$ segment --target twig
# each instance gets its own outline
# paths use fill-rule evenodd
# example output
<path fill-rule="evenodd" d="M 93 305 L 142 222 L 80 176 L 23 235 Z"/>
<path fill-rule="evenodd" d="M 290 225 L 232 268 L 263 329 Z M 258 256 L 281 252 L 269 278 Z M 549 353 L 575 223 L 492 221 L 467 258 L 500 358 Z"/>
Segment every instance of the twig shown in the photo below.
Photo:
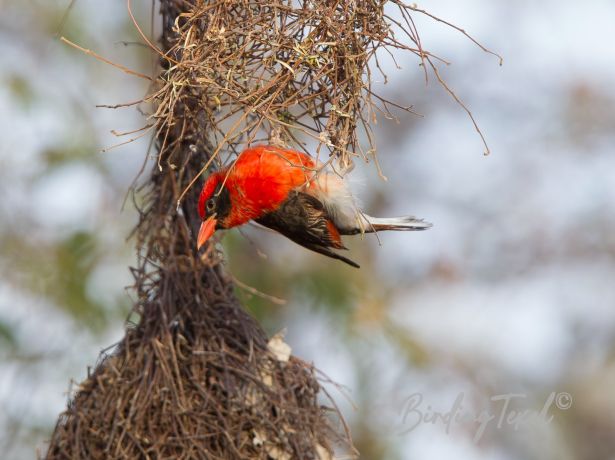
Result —
<path fill-rule="evenodd" d="M 107 59 L 88 49 L 82 47 L 72 42 L 64 37 L 60 37 L 60 40 L 69 45 L 99 60 L 119 69 L 128 74 L 151 81 L 154 79 L 146 75 L 132 70 L 120 64 L 115 63 Z"/>

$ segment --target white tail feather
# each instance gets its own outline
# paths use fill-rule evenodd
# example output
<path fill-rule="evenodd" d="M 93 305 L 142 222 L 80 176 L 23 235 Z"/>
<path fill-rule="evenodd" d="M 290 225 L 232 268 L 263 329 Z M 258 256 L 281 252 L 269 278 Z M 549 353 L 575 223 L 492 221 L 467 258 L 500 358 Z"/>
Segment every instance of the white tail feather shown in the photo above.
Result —
<path fill-rule="evenodd" d="M 307 190 L 322 201 L 336 227 L 340 230 L 341 234 L 351 235 L 361 233 L 368 233 L 386 230 L 406 231 L 423 230 L 430 228 L 433 224 L 411 216 L 406 216 L 387 218 L 378 218 L 366 215 L 359 211 L 354 198 L 345 180 L 337 175 L 330 173 L 323 173 L 316 178 L 316 186 Z"/>
<path fill-rule="evenodd" d="M 421 219 L 416 218 L 412 216 L 406 216 L 387 218 L 378 218 L 366 215 L 363 215 L 364 232 L 369 232 L 385 230 L 411 231 L 425 230 L 433 226 L 432 224 Z"/>

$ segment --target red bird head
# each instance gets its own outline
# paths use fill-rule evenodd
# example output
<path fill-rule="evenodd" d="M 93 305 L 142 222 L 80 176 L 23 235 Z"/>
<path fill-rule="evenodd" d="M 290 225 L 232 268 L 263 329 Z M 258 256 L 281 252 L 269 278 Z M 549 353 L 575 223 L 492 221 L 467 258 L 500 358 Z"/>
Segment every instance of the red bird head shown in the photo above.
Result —
<path fill-rule="evenodd" d="M 199 197 L 198 206 L 198 211 L 202 221 L 197 240 L 197 249 L 200 249 L 203 245 L 213 234 L 218 229 L 228 228 L 227 222 L 231 212 L 231 203 L 230 194 L 227 188 L 223 187 L 224 175 L 219 172 L 210 175 L 203 187 Z"/>

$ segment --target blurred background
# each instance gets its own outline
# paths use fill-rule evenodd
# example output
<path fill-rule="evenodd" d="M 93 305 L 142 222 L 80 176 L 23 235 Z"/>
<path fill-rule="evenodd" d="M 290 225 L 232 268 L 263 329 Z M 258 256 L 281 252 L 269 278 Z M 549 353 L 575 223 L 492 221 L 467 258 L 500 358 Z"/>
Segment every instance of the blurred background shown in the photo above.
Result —
<path fill-rule="evenodd" d="M 278 236 L 253 228 L 228 232 L 223 239 L 230 271 L 243 284 L 286 301 L 285 305 L 238 287 L 238 295 L 271 334 L 286 328 L 286 339 L 297 356 L 312 362 L 341 387 L 328 386 L 352 427 L 353 438 L 364 459 L 614 459 L 615 452 L 615 93 L 614 2 L 604 0 L 581 4 L 572 0 L 531 2 L 433 0 L 419 6 L 462 27 L 484 45 L 504 56 L 504 66 L 453 30 L 420 15 L 414 16 L 425 48 L 452 62 L 441 68 L 442 75 L 473 112 L 493 152 L 484 157 L 482 143 L 466 114 L 431 77 L 427 85 L 415 56 L 398 54 L 384 63 L 390 83 L 376 82 L 378 91 L 423 115 L 399 114 L 399 122 L 381 120 L 377 127 L 379 158 L 388 182 L 380 180 L 373 165 L 358 165 L 352 176 L 353 188 L 371 215 L 414 214 L 435 223 L 430 231 L 418 234 L 383 234 L 349 241 L 352 257 L 362 265 L 361 271 L 308 252 Z M 134 242 L 127 239 L 137 217 L 126 191 L 143 165 L 149 142 L 146 138 L 103 152 L 128 138 L 111 133 L 141 128 L 146 121 L 136 108 L 95 108 L 138 100 L 148 91 L 145 83 L 59 42 L 58 34 L 138 72 L 153 73 L 155 59 L 140 42 L 122 1 L 77 0 L 66 15 L 69 1 L 0 0 L 0 165 L 0 451 L 3 459 L 32 458 L 42 451 L 72 386 L 83 379 L 101 351 L 119 341 L 130 307 Z M 132 2 L 145 31 L 158 19 L 150 1 Z M 480 432 L 481 414 L 493 417 Z"/>

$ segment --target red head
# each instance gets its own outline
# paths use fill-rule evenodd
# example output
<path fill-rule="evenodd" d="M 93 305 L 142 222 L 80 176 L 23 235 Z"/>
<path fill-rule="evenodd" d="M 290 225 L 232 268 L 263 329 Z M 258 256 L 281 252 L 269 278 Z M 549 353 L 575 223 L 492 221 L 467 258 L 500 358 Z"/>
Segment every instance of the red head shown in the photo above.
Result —
<path fill-rule="evenodd" d="M 198 204 L 198 211 L 202 221 L 197 240 L 197 250 L 212 236 L 216 229 L 226 228 L 226 222 L 231 210 L 231 203 L 229 191 L 223 185 L 224 173 L 217 172 L 210 175 L 204 185 L 200 194 Z"/>

